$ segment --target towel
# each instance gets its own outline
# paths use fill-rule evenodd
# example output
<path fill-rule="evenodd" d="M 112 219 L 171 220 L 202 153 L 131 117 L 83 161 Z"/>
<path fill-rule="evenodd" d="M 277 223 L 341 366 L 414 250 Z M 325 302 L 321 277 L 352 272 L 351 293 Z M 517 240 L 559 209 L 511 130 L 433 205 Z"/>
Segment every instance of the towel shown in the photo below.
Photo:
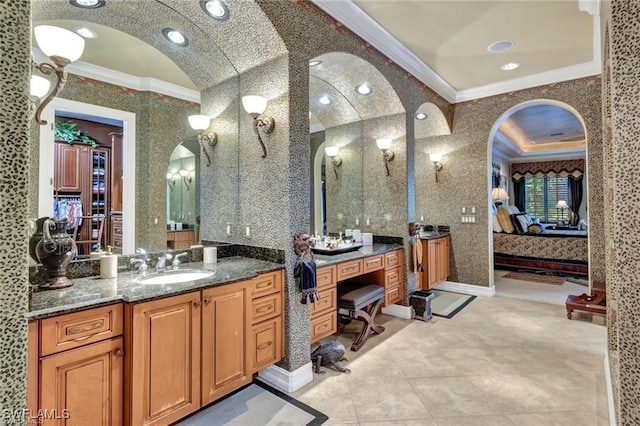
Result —
<path fill-rule="evenodd" d="M 300 259 L 297 264 L 294 270 L 294 277 L 297 283 L 298 287 L 302 293 L 301 304 L 315 303 L 319 300 L 319 296 L 317 292 L 316 269 L 316 263 L 312 260 L 304 260 Z"/>

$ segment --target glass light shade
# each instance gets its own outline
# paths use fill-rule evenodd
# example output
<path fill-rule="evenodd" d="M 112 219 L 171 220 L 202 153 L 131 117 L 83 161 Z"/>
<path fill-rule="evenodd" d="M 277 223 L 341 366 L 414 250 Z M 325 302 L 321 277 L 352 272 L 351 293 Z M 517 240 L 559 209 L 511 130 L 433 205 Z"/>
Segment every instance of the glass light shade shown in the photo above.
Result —
<path fill-rule="evenodd" d="M 185 169 L 183 169 L 179 170 L 179 172 L 180 176 L 185 177 L 189 175 L 189 171 Z"/>
<path fill-rule="evenodd" d="M 208 116 L 204 115 L 192 115 L 188 117 L 188 119 L 189 123 L 193 130 L 205 130 L 209 127 L 210 123 L 210 119 Z"/>
<path fill-rule="evenodd" d="M 57 56 L 62 57 L 72 62 L 78 60 L 82 54 L 84 49 L 85 43 L 84 39 L 79 35 L 66 29 L 58 27 L 46 25 L 41 25 L 34 28 L 34 32 L 37 43 L 39 47 L 47 57 Z"/>
<path fill-rule="evenodd" d="M 37 75 L 32 75 L 30 82 L 30 95 L 40 98 L 46 95 L 49 91 L 51 83 L 48 79 L 42 77 Z"/>
<path fill-rule="evenodd" d="M 492 199 L 495 200 L 508 200 L 509 198 L 508 194 L 505 189 L 506 188 L 499 187 L 497 188 L 493 188 L 492 193 Z"/>
<path fill-rule="evenodd" d="M 242 96 L 242 101 L 243 107 L 247 113 L 252 114 L 257 114 L 259 115 L 263 113 L 266 108 L 267 100 L 265 97 L 257 95 Z"/>
<path fill-rule="evenodd" d="M 435 163 L 436 162 L 440 162 L 442 158 L 442 154 L 432 153 L 429 155 L 430 160 Z"/>
<path fill-rule="evenodd" d="M 325 154 L 329 157 L 333 157 L 337 156 L 339 151 L 339 147 L 335 146 L 331 146 L 333 147 L 325 147 Z"/>
<path fill-rule="evenodd" d="M 563 200 L 559 200 L 556 206 L 556 208 L 561 209 L 568 209 L 569 207 L 567 203 L 567 201 Z"/>
<path fill-rule="evenodd" d="M 173 178 L 173 173 L 169 172 L 167 172 L 166 177 L 168 180 Z"/>
<path fill-rule="evenodd" d="M 386 150 L 390 148 L 392 141 L 392 139 L 377 139 L 376 141 L 377 147 L 381 150 Z"/>

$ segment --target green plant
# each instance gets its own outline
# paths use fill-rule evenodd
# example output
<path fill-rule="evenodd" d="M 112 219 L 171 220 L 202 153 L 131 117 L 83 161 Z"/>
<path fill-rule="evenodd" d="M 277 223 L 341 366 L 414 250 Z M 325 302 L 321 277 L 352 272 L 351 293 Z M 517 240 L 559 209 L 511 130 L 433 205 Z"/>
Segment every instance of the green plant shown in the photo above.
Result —
<path fill-rule="evenodd" d="M 64 141 L 70 144 L 77 142 L 88 144 L 95 148 L 98 147 L 98 143 L 96 139 L 90 136 L 85 134 L 82 130 L 75 128 L 78 126 L 74 123 L 70 122 L 66 121 L 67 122 L 56 121 L 55 126 L 54 135 L 56 140 Z"/>

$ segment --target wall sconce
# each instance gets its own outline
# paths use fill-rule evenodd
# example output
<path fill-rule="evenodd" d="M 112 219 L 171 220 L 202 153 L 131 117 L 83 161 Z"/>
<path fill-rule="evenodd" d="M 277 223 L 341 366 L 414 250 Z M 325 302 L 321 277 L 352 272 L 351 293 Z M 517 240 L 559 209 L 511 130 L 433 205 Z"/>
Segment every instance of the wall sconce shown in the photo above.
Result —
<path fill-rule="evenodd" d="M 192 182 L 192 178 L 190 175 L 189 177 L 190 173 L 189 171 L 185 169 L 181 169 L 180 171 L 179 169 L 179 173 L 182 177 L 188 192 L 190 189 L 188 183 Z"/>
<path fill-rule="evenodd" d="M 55 84 L 50 91 L 50 81 L 48 85 L 41 80 L 49 80 L 38 76 L 32 76 L 30 92 L 31 95 L 39 98 L 45 97 L 37 106 L 35 110 L 35 119 L 38 124 L 43 125 L 47 124 L 46 120 L 41 119 L 41 115 L 43 110 L 63 87 L 66 81 L 67 74 L 64 68 L 69 64 L 79 59 L 83 52 L 85 43 L 84 39 L 74 32 L 58 27 L 46 25 L 42 25 L 34 27 L 34 32 L 37 43 L 42 52 L 49 57 L 53 64 L 45 63 L 38 64 L 32 60 L 32 72 L 37 71 L 46 76 L 55 76 Z"/>
<path fill-rule="evenodd" d="M 333 169 L 335 176 L 336 179 L 338 179 L 337 168 L 341 166 L 342 162 L 341 158 L 337 156 L 339 151 L 339 147 L 335 146 L 331 147 L 325 147 L 325 154 L 329 157 L 330 157 L 333 165 Z"/>
<path fill-rule="evenodd" d="M 435 181 L 437 184 L 438 180 L 438 172 L 442 169 L 442 165 L 440 162 L 443 154 L 439 154 L 431 153 L 429 156 L 435 167 Z"/>
<path fill-rule="evenodd" d="M 173 190 L 175 186 L 175 183 L 174 174 L 170 172 L 167 172 L 166 176 L 167 178 L 167 183 L 171 190 Z"/>
<path fill-rule="evenodd" d="M 250 114 L 253 119 L 254 125 L 254 130 L 258 137 L 263 153 L 262 158 L 266 158 L 267 154 L 266 149 L 259 132 L 258 127 L 262 128 L 266 134 L 271 134 L 275 125 L 275 121 L 272 117 L 262 115 L 266 108 L 267 100 L 265 97 L 256 95 L 251 95 L 247 96 L 243 96 L 241 101 L 246 112 Z"/>
<path fill-rule="evenodd" d="M 384 159 L 385 163 L 386 172 L 386 176 L 390 176 L 389 168 L 388 166 L 388 162 L 393 160 L 395 155 L 393 151 L 389 150 L 393 139 L 377 139 L 376 142 L 377 147 L 383 152 Z"/>
<path fill-rule="evenodd" d="M 203 132 L 198 135 L 198 140 L 202 147 L 203 152 L 207 158 L 207 166 L 211 166 L 211 159 L 209 154 L 206 148 L 206 144 L 213 148 L 217 143 L 217 132 L 211 132 L 207 133 Z M 196 130 L 203 131 L 208 129 L 210 125 L 210 118 L 205 115 L 192 115 L 187 118 L 192 129 Z"/>

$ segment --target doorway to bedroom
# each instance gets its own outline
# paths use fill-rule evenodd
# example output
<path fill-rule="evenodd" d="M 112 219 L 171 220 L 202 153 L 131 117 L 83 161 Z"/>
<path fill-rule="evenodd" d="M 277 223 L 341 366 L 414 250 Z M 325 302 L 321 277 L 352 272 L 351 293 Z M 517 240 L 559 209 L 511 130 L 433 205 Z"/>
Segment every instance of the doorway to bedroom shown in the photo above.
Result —
<path fill-rule="evenodd" d="M 580 114 L 570 105 L 546 98 L 522 103 L 505 111 L 495 123 L 489 136 L 488 162 L 490 175 L 488 193 L 492 218 L 489 222 L 489 238 L 490 268 L 497 295 L 563 305 L 568 295 L 589 292 L 588 267 L 588 237 L 586 161 L 587 143 L 586 127 Z"/>

